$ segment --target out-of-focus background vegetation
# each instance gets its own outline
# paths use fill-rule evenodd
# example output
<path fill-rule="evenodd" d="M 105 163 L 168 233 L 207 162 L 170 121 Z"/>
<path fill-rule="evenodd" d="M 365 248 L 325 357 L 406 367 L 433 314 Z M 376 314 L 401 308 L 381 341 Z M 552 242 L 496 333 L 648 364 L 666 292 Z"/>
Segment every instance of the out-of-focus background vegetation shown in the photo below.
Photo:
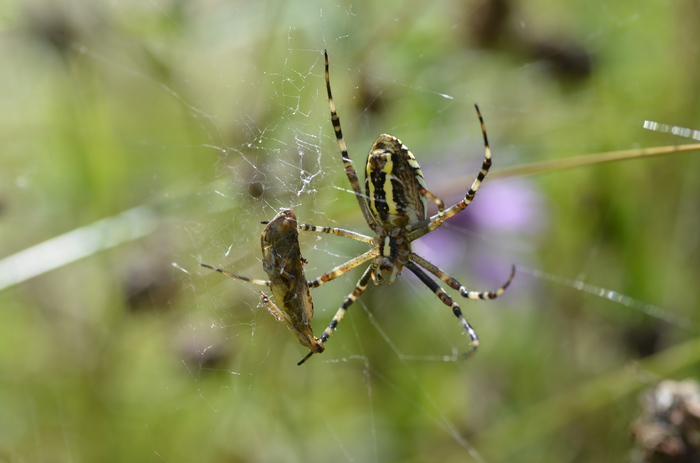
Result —
<path fill-rule="evenodd" d="M 194 1 L 174 0 L 104 2 L 31 0 L 0 4 L 1 111 L 0 206 L 0 301 L 0 461 L 422 462 L 505 461 L 626 461 L 633 445 L 628 428 L 638 414 L 637 393 L 662 378 L 699 377 L 700 153 L 690 153 L 579 168 L 536 176 L 487 180 L 472 207 L 415 248 L 473 289 L 492 289 L 504 282 L 512 262 L 520 269 L 512 288 L 495 302 L 459 301 L 482 338 L 481 353 L 466 362 L 442 357 L 466 349 L 467 341 L 449 310 L 408 274 L 391 287 L 371 287 L 349 312 L 324 352 L 297 368 L 304 348 L 258 304 L 258 288 L 200 268 L 201 261 L 260 278 L 259 224 L 283 207 L 293 207 L 302 221 L 368 232 L 343 172 L 328 115 L 323 78 L 322 49 L 329 49 L 335 97 L 350 151 L 359 168 L 373 139 L 384 131 L 400 137 L 420 160 L 430 189 L 451 203 L 459 199 L 479 167 L 484 148 L 472 103 L 480 103 L 494 151 L 494 169 L 601 152 L 688 143 L 686 139 L 642 129 L 645 119 L 700 130 L 700 6 L 697 1 L 573 2 L 490 0 L 423 2 Z M 301 236 L 310 278 L 365 250 L 361 244 L 333 237 Z M 325 327 L 360 274 L 358 270 L 315 291 L 317 334 Z M 77 229 L 62 241 L 51 241 L 35 253 L 18 254 Z M 612 302 L 582 289 L 615 291 Z"/>

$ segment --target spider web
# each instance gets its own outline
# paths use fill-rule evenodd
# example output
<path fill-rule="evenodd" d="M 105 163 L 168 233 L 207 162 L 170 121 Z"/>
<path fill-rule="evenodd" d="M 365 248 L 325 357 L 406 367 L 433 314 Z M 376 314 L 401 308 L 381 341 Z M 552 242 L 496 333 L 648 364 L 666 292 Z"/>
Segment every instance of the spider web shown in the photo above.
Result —
<path fill-rule="evenodd" d="M 402 138 L 420 162 L 429 188 L 451 206 L 463 196 L 483 159 L 483 142 L 472 104 L 479 102 L 494 151 L 494 172 L 504 167 L 603 151 L 680 143 L 679 138 L 643 130 L 646 119 L 665 125 L 699 128 L 700 120 L 685 99 L 694 86 L 664 72 L 677 62 L 664 54 L 671 41 L 659 16 L 671 20 L 673 13 L 650 2 L 628 10 L 601 2 L 539 16 L 523 10 L 512 14 L 509 27 L 528 38 L 529 51 L 500 49 L 474 21 L 486 22 L 488 1 L 452 16 L 452 4 L 387 10 L 383 16 L 368 5 L 245 6 L 213 2 L 191 7 L 154 1 L 142 10 L 123 7 L 94 10 L 118 24 L 132 26 L 128 43 L 115 31 L 106 40 L 92 29 L 77 37 L 64 30 L 59 47 L 78 93 L 87 92 L 101 79 L 118 88 L 119 102 L 98 94 L 91 114 L 119 113 L 112 121 L 76 117 L 70 122 L 91 134 L 113 124 L 115 143 L 99 142 L 86 151 L 114 147 L 99 159 L 118 158 L 122 151 L 149 161 L 138 171 L 115 162 L 95 178 L 124 193 L 116 198 L 98 190 L 95 201 L 108 203 L 91 216 L 71 212 L 84 203 L 69 196 L 69 218 L 52 227 L 35 218 L 30 244 L 77 229 L 68 242 L 81 242 L 85 261 L 37 278 L 31 297 L 4 293 L 12 317 L 29 298 L 27 313 L 44 312 L 42 322 L 7 338 L 6 351 L 29 344 L 41 352 L 26 357 L 41 368 L 56 361 L 58 382 L 17 363 L 4 360 L 12 374 L 4 386 L 9 419 L 2 420 L 10 456 L 41 460 L 50 454 L 68 459 L 105 460 L 105 454 L 82 443 L 91 439 L 107 449 L 130 442 L 125 459 L 273 461 L 439 461 L 567 460 L 600 457 L 589 442 L 604 442 L 607 454 L 627 455 L 627 429 L 634 416 L 634 393 L 649 378 L 678 375 L 697 364 L 697 296 L 691 289 L 698 276 L 697 161 L 689 154 L 524 178 L 486 180 L 470 208 L 415 244 L 415 250 L 474 290 L 493 290 L 506 280 L 512 262 L 519 266 L 515 282 L 501 298 L 488 302 L 457 301 L 481 337 L 482 351 L 468 362 L 456 359 L 469 342 L 447 307 L 407 271 L 391 287 L 370 287 L 348 312 L 323 352 L 297 368 L 305 349 L 259 303 L 259 287 L 199 268 L 199 261 L 254 278 L 265 278 L 260 263 L 260 224 L 282 208 L 293 208 L 302 222 L 368 232 L 344 173 L 328 114 L 321 49 L 329 48 L 334 96 L 350 152 L 359 173 L 368 147 L 380 132 Z M 368 249 L 360 242 L 307 233 L 300 237 L 309 280 Z M 315 332 L 320 335 L 363 271 L 359 268 L 313 291 Z M 137 222 L 142 228 L 87 247 L 95 229 L 77 227 L 126 210 L 128 219 L 100 223 L 100 230 Z M 70 247 L 62 240 L 21 260 L 38 262 Z M 660 68 L 604 67 L 620 55 Z M 49 180 L 28 170 L 12 183 L 38 185 Z M 455 18 L 454 29 L 478 34 L 469 38 L 445 31 L 445 17 Z M 49 265 L 10 281 L 8 287 L 52 269 Z M 127 301 L 122 301 L 113 281 L 126 282 Z M 41 333 L 60 347 L 53 358 Z M 102 261 L 99 251 L 125 242 Z M 557 23 L 562 16 L 572 23 L 571 35 Z M 33 384 L 22 396 L 22 376 Z M 9 315 L 5 326 L 21 326 Z M 13 260 L 0 274 L 18 266 Z"/>

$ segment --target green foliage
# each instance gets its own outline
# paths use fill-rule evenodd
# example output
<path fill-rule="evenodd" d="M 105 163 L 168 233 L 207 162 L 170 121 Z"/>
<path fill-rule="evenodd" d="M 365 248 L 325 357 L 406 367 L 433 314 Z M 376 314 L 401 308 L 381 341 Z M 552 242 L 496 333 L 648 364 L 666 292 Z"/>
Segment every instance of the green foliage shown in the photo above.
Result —
<path fill-rule="evenodd" d="M 509 5 L 509 14 L 488 9 L 498 2 L 370 2 L 310 5 L 306 2 L 74 2 L 74 8 L 47 2 L 5 4 L 0 85 L 3 154 L 0 158 L 0 256 L 6 257 L 63 234 L 142 205 L 155 215 L 157 226 L 146 237 L 109 247 L 0 292 L 0 461 L 443 461 L 625 461 L 632 445 L 627 429 L 638 413 L 635 394 L 657 378 L 699 377 L 698 321 L 700 157 L 691 153 L 574 169 L 515 181 L 487 180 L 466 217 L 506 216 L 513 212 L 505 202 L 478 212 L 500 184 L 515 200 L 523 184 L 544 199 L 525 228 L 452 227 L 430 259 L 474 290 L 497 288 L 514 262 L 520 268 L 513 286 L 496 302 L 459 302 L 482 339 L 481 353 L 467 362 L 440 361 L 469 344 L 449 310 L 406 272 L 393 287 L 371 287 L 348 313 L 323 353 L 296 367 L 306 351 L 258 303 L 258 289 L 198 267 L 201 261 L 260 279 L 260 221 L 271 219 L 280 207 L 293 207 L 301 221 L 367 232 L 343 171 L 328 115 L 321 52 L 329 48 L 335 100 L 351 154 L 359 171 L 373 138 L 388 131 L 407 144 L 423 167 L 429 188 L 452 205 L 480 166 L 481 138 L 472 103 L 479 102 L 491 140 L 495 169 L 606 151 L 686 143 L 684 139 L 643 130 L 644 119 L 700 130 L 697 5 L 690 2 L 574 2 L 563 6 L 546 0 Z M 365 250 L 360 244 L 333 237 L 301 236 L 307 276 L 313 278 Z M 357 271 L 314 291 L 316 334 L 321 333 L 361 273 Z M 631 307 L 532 276 L 535 270 L 613 290 L 636 301 Z M 37 262 L 65 258 L 72 250 L 53 248 Z M 673 323 L 654 318 L 656 308 Z"/>

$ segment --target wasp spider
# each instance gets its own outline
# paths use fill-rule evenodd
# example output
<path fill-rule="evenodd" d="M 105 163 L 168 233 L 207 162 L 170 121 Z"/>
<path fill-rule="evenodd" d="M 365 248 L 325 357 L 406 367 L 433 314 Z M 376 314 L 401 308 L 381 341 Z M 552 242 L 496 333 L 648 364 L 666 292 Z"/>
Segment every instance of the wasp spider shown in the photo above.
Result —
<path fill-rule="evenodd" d="M 475 105 L 483 136 L 485 148 L 484 160 L 481 169 L 464 198 L 456 204 L 446 209 L 443 202 L 427 189 L 421 169 L 414 156 L 402 142 L 392 135 L 382 134 L 376 139 L 369 152 L 365 166 L 365 190 L 363 194 L 352 160 L 349 156 L 332 96 L 329 74 L 328 52 L 324 50 L 325 62 L 325 79 L 332 123 L 346 174 L 365 220 L 376 236 L 371 237 L 343 229 L 300 224 L 299 228 L 305 231 L 328 233 L 356 240 L 373 245 L 371 249 L 308 283 L 313 289 L 370 260 L 371 262 L 352 291 L 347 297 L 320 338 L 321 343 L 325 343 L 332 334 L 348 309 L 366 289 L 370 280 L 377 285 L 387 285 L 393 283 L 404 267 L 416 275 L 445 305 L 449 306 L 470 338 L 471 349 L 464 357 L 471 356 L 477 351 L 479 344 L 478 336 L 463 314 L 459 306 L 425 271 L 429 272 L 468 299 L 493 299 L 502 294 L 514 278 L 515 270 L 514 265 L 509 279 L 495 291 L 482 292 L 469 290 L 455 279 L 432 263 L 412 252 L 411 242 L 439 228 L 446 220 L 464 210 L 473 200 L 478 189 L 491 167 L 491 154 L 484 122 L 478 107 Z M 427 212 L 428 200 L 435 202 L 439 212 L 429 218 Z M 313 354 L 313 350 L 298 363 L 301 364 Z"/>

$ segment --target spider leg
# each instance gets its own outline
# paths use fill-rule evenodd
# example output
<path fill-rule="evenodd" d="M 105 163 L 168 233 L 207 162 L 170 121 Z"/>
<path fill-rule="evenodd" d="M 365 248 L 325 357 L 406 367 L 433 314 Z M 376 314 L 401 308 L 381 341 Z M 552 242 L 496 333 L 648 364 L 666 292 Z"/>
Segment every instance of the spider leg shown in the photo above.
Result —
<path fill-rule="evenodd" d="M 419 193 L 424 195 L 431 199 L 434 203 L 435 202 L 438 208 L 438 213 L 443 213 L 445 208 L 444 202 L 438 197 L 428 190 L 424 188 L 420 188 Z"/>
<path fill-rule="evenodd" d="M 336 267 L 330 271 L 313 280 L 307 282 L 310 288 L 315 288 L 344 274 L 350 270 L 375 257 L 378 255 L 380 251 L 378 247 L 374 247 L 361 255 L 350 260 Z"/>
<path fill-rule="evenodd" d="M 356 232 L 339 228 L 310 225 L 311 224 L 298 224 L 298 229 L 309 232 L 332 234 L 362 242 L 370 244 L 376 244 L 376 239 Z"/>
<path fill-rule="evenodd" d="M 469 290 L 462 285 L 458 281 L 442 270 L 417 254 L 411 253 L 409 258 L 424 268 L 454 289 L 460 292 L 460 295 L 469 299 L 493 299 L 501 295 L 513 280 L 515 275 L 515 265 L 513 265 L 511 273 L 507 281 L 500 287 L 494 291 L 481 292 L 477 291 Z"/>
<path fill-rule="evenodd" d="M 264 280 L 254 279 L 243 276 L 237 275 L 213 266 L 204 263 L 200 263 L 201 266 L 218 272 L 230 277 L 242 280 L 251 283 L 262 286 L 270 286 L 270 280 Z"/>
<path fill-rule="evenodd" d="M 404 265 L 417 276 L 446 306 L 450 307 L 462 326 L 465 330 L 470 338 L 471 350 L 462 355 L 464 359 L 473 355 L 477 352 L 479 344 L 479 339 L 474 329 L 466 319 L 457 303 L 434 281 L 412 261 L 409 261 Z"/>
<path fill-rule="evenodd" d="M 320 338 L 324 343 L 333 333 L 337 326 L 344 316 L 347 310 L 367 288 L 371 277 L 372 268 L 370 265 L 359 280 L 352 292 L 348 295 L 338 311 L 337 311 L 328 327 L 324 331 Z"/>
<path fill-rule="evenodd" d="M 484 159 L 481 169 L 464 198 L 456 204 L 443 211 L 439 211 L 436 215 L 430 218 L 430 223 L 425 227 L 417 230 L 410 235 L 410 240 L 412 241 L 440 227 L 445 220 L 457 214 L 466 208 L 473 200 L 477 191 L 485 178 L 492 164 L 491 153 L 484 121 L 479 109 L 478 105 L 474 104 L 480 123 L 484 141 Z"/>
<path fill-rule="evenodd" d="M 343 136 L 339 117 L 337 114 L 332 95 L 329 74 L 329 63 L 327 50 L 324 50 L 325 64 L 325 79 L 332 123 L 346 173 L 363 215 L 370 228 L 377 233 L 380 228 L 371 213 L 365 200 L 365 196 L 362 192 L 357 174 L 352 161 L 349 156 L 346 144 Z"/>
<path fill-rule="evenodd" d="M 348 295 L 343 303 L 334 316 L 328 327 L 324 331 L 320 338 L 321 343 L 325 343 L 335 330 L 337 326 L 344 316 L 347 310 L 367 288 L 372 274 L 372 266 L 369 266 L 364 273 L 356 285 L 352 292 Z M 310 352 L 297 364 L 299 365 L 303 364 L 314 352 Z"/>
<path fill-rule="evenodd" d="M 438 209 L 438 213 L 440 214 L 444 213 L 445 206 L 443 201 L 438 197 L 434 194 L 425 188 L 420 188 L 419 193 L 429 198 L 436 203 Z M 421 230 L 425 227 L 430 226 L 431 219 L 425 219 L 413 224 L 406 225 L 405 228 L 408 233 L 413 232 L 416 230 Z M 411 241 L 413 240 L 411 237 Z"/>

